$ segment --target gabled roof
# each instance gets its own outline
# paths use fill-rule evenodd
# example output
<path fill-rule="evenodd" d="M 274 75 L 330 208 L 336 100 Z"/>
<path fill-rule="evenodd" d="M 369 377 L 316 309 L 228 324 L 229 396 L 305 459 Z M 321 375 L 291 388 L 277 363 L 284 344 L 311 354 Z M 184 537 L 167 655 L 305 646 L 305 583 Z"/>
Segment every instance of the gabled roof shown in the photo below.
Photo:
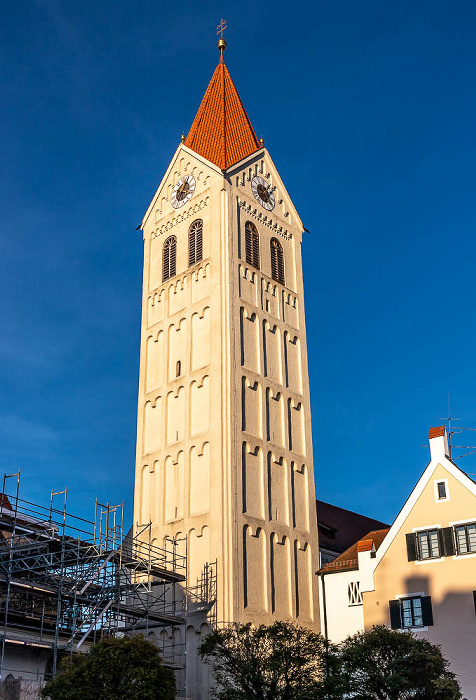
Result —
<path fill-rule="evenodd" d="M 220 61 L 215 70 L 185 141 L 185 145 L 216 165 L 223 170 L 258 150 L 261 146 L 241 101 L 226 65 Z"/>
<path fill-rule="evenodd" d="M 368 532 L 390 527 L 389 525 L 380 521 L 316 499 L 317 516 L 320 546 L 339 553 L 343 552 L 361 538 Z"/>
<path fill-rule="evenodd" d="M 476 497 L 476 483 L 451 460 L 446 452 L 448 446 L 446 430 L 445 426 L 440 426 L 436 428 L 430 428 L 429 435 L 431 459 L 428 465 L 404 504 L 392 525 L 383 547 L 379 551 L 377 557 L 377 567 L 381 560 L 392 543 L 398 533 L 429 482 L 438 466 L 442 467 L 463 486 Z"/>
<path fill-rule="evenodd" d="M 356 542 L 344 552 L 332 561 L 324 565 L 319 571 L 327 573 L 336 572 L 346 570 L 358 569 L 358 553 L 372 550 L 377 551 L 382 543 L 389 530 L 389 528 L 369 532 L 362 538 Z"/>

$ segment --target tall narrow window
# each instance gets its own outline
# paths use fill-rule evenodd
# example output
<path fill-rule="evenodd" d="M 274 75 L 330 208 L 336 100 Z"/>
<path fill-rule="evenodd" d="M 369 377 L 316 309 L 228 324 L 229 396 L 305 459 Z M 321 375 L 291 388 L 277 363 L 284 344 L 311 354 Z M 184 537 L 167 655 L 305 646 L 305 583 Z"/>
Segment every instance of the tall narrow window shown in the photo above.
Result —
<path fill-rule="evenodd" d="M 196 220 L 191 225 L 189 229 L 189 266 L 193 265 L 197 262 L 201 261 L 203 257 L 202 248 L 202 240 L 203 224 L 202 220 Z"/>
<path fill-rule="evenodd" d="M 163 247 L 163 275 L 162 282 L 176 275 L 176 255 L 177 241 L 176 236 L 171 236 L 165 240 Z"/>
<path fill-rule="evenodd" d="M 260 269 L 259 235 L 255 226 L 252 222 L 247 221 L 245 227 L 245 242 L 246 262 L 256 268 Z"/>
<path fill-rule="evenodd" d="M 284 257 L 282 245 L 280 243 L 276 238 L 272 238 L 270 243 L 271 251 L 271 266 L 272 278 L 276 281 L 284 286 L 285 285 L 284 262 Z"/>

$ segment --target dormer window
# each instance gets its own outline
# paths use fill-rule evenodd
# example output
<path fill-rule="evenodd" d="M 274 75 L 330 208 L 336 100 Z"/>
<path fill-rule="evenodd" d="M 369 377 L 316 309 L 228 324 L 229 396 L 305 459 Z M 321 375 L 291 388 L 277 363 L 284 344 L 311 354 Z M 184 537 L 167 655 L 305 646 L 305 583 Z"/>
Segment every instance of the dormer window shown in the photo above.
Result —
<path fill-rule="evenodd" d="M 336 539 L 336 535 L 337 529 L 327 525 L 321 522 L 318 522 L 318 527 L 322 532 L 322 534 L 326 536 L 335 540 Z"/>

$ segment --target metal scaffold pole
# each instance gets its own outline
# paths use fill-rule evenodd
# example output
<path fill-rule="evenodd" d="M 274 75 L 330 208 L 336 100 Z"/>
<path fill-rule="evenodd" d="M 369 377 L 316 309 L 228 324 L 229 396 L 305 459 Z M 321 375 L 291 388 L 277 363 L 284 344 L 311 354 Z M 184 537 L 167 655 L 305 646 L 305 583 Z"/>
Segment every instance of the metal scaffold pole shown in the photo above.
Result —
<path fill-rule="evenodd" d="M 2 646 L 0 666 L 0 679 L 3 679 L 4 664 L 5 658 L 5 652 L 8 623 L 8 615 L 11 585 L 11 580 L 13 564 L 14 546 L 16 523 L 17 504 L 18 504 L 21 471 L 19 469 L 18 472 L 10 475 L 4 474 L 1 507 L 0 505 L 2 515 L 6 506 L 4 497 L 7 480 L 16 477 L 16 485 L 14 514 L 10 539 L 10 545 L 8 555 L 8 570 L 6 588 L 5 608 L 4 617 L 4 630 L 2 638 Z"/>

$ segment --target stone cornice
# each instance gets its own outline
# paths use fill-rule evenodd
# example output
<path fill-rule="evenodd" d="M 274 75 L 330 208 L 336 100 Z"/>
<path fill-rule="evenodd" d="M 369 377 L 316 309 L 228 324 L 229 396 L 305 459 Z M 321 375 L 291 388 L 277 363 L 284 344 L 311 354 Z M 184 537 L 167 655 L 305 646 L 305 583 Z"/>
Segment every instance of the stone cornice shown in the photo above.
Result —
<path fill-rule="evenodd" d="M 202 210 L 209 205 L 209 196 L 208 196 L 191 206 L 187 210 L 177 214 L 177 215 L 152 232 L 151 237 L 155 238 L 169 231 L 174 227 Z"/>
<path fill-rule="evenodd" d="M 292 237 L 292 233 L 285 229 L 270 217 L 252 206 L 252 205 L 243 200 L 238 199 L 239 207 L 249 215 L 261 224 L 266 226 L 274 232 L 289 241 Z"/>

